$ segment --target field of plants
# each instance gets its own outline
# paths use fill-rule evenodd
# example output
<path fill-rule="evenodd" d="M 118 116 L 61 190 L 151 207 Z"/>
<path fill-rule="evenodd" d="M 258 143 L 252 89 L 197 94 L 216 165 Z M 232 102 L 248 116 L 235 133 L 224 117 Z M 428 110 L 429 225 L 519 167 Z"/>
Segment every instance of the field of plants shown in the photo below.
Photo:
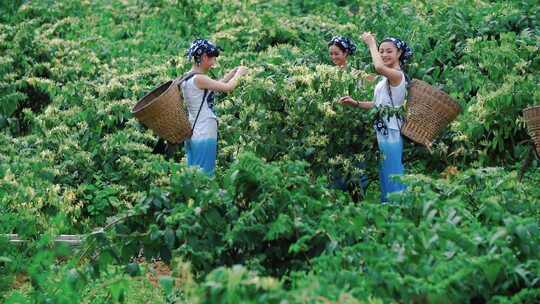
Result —
<path fill-rule="evenodd" d="M 532 148 L 521 113 L 524 107 L 540 104 L 540 7 L 537 0 L 336 1 L 318 0 L 9 0 L 0 2 L 0 303 L 540 303 L 540 161 L 535 158 L 519 180 L 521 165 Z M 373 74 L 370 54 L 359 38 L 363 31 L 371 31 L 380 39 L 388 35 L 402 37 L 416 52 L 409 68 L 410 75 L 445 90 L 461 105 L 463 112 L 435 142 L 431 151 L 408 140 L 404 151 L 407 191 L 392 195 L 395 204 L 379 203 L 378 168 L 379 154 L 372 125 L 373 113 L 339 105 L 336 98 L 346 95 L 365 100 L 372 100 L 373 83 L 357 88 L 357 76 L 334 68 L 328 56 L 327 41 L 334 35 L 350 36 L 360 46 L 351 63 L 356 69 Z M 217 77 L 241 63 L 252 70 L 234 93 L 218 95 L 216 106 L 220 121 L 217 174 L 211 178 L 185 165 L 182 149 L 170 159 L 151 152 L 158 138 L 132 116 L 131 109 L 139 98 L 162 82 L 178 77 L 191 67 L 184 54 L 192 39 L 206 37 L 224 48 L 212 76 Z M 336 181 L 349 184 L 363 174 L 369 178 L 368 191 L 353 194 L 336 189 Z M 53 242 L 61 234 L 84 235 L 82 246 L 71 247 Z M 16 233 L 27 242 L 13 244 L 3 235 Z M 361 173 L 358 164 L 366 164 Z"/>

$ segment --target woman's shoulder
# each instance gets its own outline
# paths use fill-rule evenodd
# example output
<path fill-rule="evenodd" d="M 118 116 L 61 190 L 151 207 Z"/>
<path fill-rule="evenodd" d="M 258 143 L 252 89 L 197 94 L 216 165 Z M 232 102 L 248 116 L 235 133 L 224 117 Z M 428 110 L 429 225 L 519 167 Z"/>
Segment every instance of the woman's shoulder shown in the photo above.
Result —
<path fill-rule="evenodd" d="M 201 73 L 196 73 L 189 79 L 189 83 L 193 85 L 196 88 L 200 90 L 201 90 L 201 87 L 204 86 L 205 83 L 212 80 L 208 75 Z"/>
<path fill-rule="evenodd" d="M 400 83 L 396 86 L 391 85 L 389 80 L 388 79 L 386 80 L 391 87 L 394 88 L 398 88 L 405 87 L 406 85 L 406 78 L 405 73 L 401 70 L 398 71 L 401 73 L 401 78 Z"/>
<path fill-rule="evenodd" d="M 203 83 L 207 83 L 209 82 L 216 81 L 209 76 L 209 75 L 201 73 L 197 73 L 193 78 L 194 82 L 199 85 Z"/>
<path fill-rule="evenodd" d="M 198 75 L 197 73 L 188 72 L 179 77 L 179 81 L 183 84 L 181 85 L 185 85 L 188 83 L 193 81 Z"/>

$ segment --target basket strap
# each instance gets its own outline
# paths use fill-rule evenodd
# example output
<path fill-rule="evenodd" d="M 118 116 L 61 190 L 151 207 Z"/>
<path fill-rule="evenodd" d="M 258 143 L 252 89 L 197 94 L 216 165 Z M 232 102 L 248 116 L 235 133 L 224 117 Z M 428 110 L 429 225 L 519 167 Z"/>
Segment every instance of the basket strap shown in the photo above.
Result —
<path fill-rule="evenodd" d="M 195 72 L 189 72 L 185 74 L 182 77 L 178 78 L 178 85 L 179 85 L 185 81 L 187 81 L 196 75 L 201 74 L 203 73 Z"/>
<path fill-rule="evenodd" d="M 393 100 L 392 94 L 389 81 L 387 77 L 387 88 L 391 103 L 393 108 L 395 108 L 395 106 Z M 399 119 L 397 119 L 398 126 L 401 132 L 402 125 L 400 123 Z M 406 75 L 405 78 L 407 79 Z M 404 75 L 406 74 L 404 73 L 403 73 Z"/>
<path fill-rule="evenodd" d="M 201 111 L 203 105 L 206 100 L 206 98 L 208 94 L 208 89 L 205 89 L 201 104 L 197 114 L 196 118 L 192 127 L 192 130 L 194 130 Z"/>

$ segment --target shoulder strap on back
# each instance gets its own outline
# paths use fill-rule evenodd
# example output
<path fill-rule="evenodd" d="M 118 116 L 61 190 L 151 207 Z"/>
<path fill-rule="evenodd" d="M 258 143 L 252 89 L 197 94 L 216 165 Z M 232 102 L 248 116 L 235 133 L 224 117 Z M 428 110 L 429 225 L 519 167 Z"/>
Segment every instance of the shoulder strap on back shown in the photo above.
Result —
<path fill-rule="evenodd" d="M 175 80 L 178 84 L 179 85 L 185 81 L 187 81 L 196 75 L 201 74 L 203 73 L 195 72 L 189 72 L 180 77 Z"/>
<path fill-rule="evenodd" d="M 203 73 L 195 72 L 188 72 L 178 79 L 177 82 L 178 89 L 182 92 L 181 88 L 181 84 L 186 81 L 187 81 L 196 75 L 201 74 Z M 194 129 L 198 119 L 204 103 L 208 94 L 208 90 L 206 89 L 205 88 L 203 98 L 198 111 L 194 122 L 192 128 L 193 131 Z"/>

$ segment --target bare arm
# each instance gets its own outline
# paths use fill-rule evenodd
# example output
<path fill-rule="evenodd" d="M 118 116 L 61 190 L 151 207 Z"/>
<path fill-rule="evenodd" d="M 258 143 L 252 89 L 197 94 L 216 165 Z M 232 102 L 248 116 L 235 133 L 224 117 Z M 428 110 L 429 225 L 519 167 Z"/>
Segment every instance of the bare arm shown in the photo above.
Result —
<path fill-rule="evenodd" d="M 370 101 L 366 101 L 358 102 L 357 100 L 356 104 L 356 108 L 357 107 L 364 109 L 370 109 L 374 107 L 374 103 Z"/>
<path fill-rule="evenodd" d="M 231 70 L 226 74 L 223 77 L 220 81 L 225 82 L 226 82 L 230 81 L 233 76 L 234 76 L 238 68 L 237 66 L 236 68 L 235 68 Z"/>
<path fill-rule="evenodd" d="M 212 91 L 221 92 L 229 92 L 235 89 L 238 84 L 238 79 L 247 73 L 247 68 L 243 67 L 238 67 L 233 76 L 227 81 L 220 81 L 212 79 L 206 75 L 198 75 L 194 81 L 196 86 L 201 89 L 207 89 Z"/>
<path fill-rule="evenodd" d="M 387 67 L 384 63 L 382 59 L 376 44 L 374 36 L 370 33 L 363 33 L 362 38 L 369 48 L 372 59 L 376 72 L 381 75 L 387 77 L 389 81 L 392 86 L 397 86 L 401 83 L 403 76 L 401 71 L 390 67 Z"/>
<path fill-rule="evenodd" d="M 357 101 L 352 98 L 349 96 L 343 96 L 345 97 L 341 97 L 338 101 L 340 104 L 347 105 L 354 107 L 365 109 L 370 109 L 374 107 L 374 103 L 370 101 Z"/>

